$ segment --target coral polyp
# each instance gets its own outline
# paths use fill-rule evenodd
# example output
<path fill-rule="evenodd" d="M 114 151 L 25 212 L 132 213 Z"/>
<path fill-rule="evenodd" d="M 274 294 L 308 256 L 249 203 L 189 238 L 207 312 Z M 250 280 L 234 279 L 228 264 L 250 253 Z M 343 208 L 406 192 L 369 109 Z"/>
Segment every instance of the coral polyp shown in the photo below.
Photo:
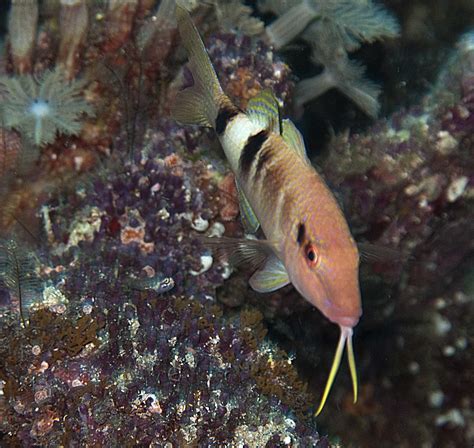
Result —
<path fill-rule="evenodd" d="M 0 77 L 0 88 L 1 102 L 0 106 L 1 120 L 4 127 L 15 129 L 33 143 L 38 146 L 53 142 L 58 134 L 69 135 L 77 135 L 81 130 L 83 125 L 82 114 L 92 115 L 93 107 L 85 99 L 83 93 L 86 80 L 65 81 L 63 72 L 59 69 L 52 71 L 47 71 L 38 78 L 28 75 L 16 77 Z"/>

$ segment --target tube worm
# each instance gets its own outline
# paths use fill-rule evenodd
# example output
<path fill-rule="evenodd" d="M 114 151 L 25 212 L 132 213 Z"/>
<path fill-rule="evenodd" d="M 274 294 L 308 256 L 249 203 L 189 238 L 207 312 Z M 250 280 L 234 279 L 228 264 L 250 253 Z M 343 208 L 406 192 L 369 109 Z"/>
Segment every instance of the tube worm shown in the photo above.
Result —
<path fill-rule="evenodd" d="M 8 28 L 10 39 L 11 52 L 14 69 L 17 74 L 25 74 L 31 72 L 33 51 L 37 31 L 38 13 L 38 5 L 37 0 L 12 0 L 11 8 L 8 23 Z"/>
<path fill-rule="evenodd" d="M 109 0 L 109 10 L 107 13 L 107 37 L 104 46 L 104 52 L 112 52 L 122 47 L 128 40 L 131 34 L 138 4 L 138 0 L 130 0 L 126 1 L 122 0 Z"/>
<path fill-rule="evenodd" d="M 88 9 L 85 0 L 61 0 L 60 7 L 60 32 L 61 38 L 58 57 L 58 62 L 64 70 L 66 79 L 70 80 L 75 77 L 79 69 L 78 65 L 80 58 L 80 54 L 86 38 L 89 24 L 88 15 Z"/>

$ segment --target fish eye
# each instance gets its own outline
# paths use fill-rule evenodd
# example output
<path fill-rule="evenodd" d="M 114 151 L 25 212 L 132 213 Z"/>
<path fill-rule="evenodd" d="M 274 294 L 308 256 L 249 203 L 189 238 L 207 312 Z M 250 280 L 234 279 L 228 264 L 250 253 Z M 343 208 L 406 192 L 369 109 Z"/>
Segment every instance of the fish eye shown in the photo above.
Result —
<path fill-rule="evenodd" d="M 312 267 L 316 266 L 318 262 L 318 258 L 319 259 L 316 247 L 312 244 L 308 244 L 305 249 L 305 255 L 309 266 Z"/>

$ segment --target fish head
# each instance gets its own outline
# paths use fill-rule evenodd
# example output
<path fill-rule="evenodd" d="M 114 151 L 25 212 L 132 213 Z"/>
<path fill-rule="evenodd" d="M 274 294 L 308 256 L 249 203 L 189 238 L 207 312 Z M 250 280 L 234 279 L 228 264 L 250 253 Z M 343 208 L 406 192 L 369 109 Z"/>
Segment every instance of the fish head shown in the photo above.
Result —
<path fill-rule="evenodd" d="M 321 233 L 322 226 L 316 224 L 312 226 L 309 221 L 299 226 L 296 240 L 288 238 L 285 247 L 285 252 L 288 257 L 285 262 L 290 280 L 298 291 L 312 304 L 317 308 L 331 321 L 340 327 L 340 338 L 334 357 L 332 365 L 316 415 L 320 414 L 325 404 L 341 362 L 344 347 L 346 347 L 354 394 L 354 404 L 357 400 L 358 390 L 357 373 L 352 343 L 353 327 L 357 325 L 362 313 L 358 276 L 359 266 L 359 255 L 357 247 L 346 226 L 340 228 L 328 226 L 326 234 Z M 318 228 L 320 233 L 315 233 Z"/>
<path fill-rule="evenodd" d="M 357 324 L 362 313 L 358 275 L 359 271 L 359 254 L 356 244 L 349 234 L 345 239 L 344 236 L 324 238 L 318 236 L 310 237 L 317 232 L 311 232 L 310 223 L 306 223 L 305 236 L 304 240 L 290 242 L 291 247 L 286 247 L 285 251 L 288 256 L 285 263 L 291 282 L 304 298 L 317 308 L 331 321 L 341 326 L 352 328 Z"/>

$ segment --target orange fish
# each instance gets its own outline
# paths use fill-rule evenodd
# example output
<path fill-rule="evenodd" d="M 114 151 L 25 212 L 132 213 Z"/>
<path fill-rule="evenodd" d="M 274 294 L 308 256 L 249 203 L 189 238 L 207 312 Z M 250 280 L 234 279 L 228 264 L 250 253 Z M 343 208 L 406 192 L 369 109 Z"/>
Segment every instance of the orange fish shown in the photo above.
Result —
<path fill-rule="evenodd" d="M 176 14 L 179 31 L 189 56 L 194 85 L 180 92 L 176 100 L 173 114 L 178 121 L 185 124 L 197 124 L 215 129 L 235 176 L 239 193 L 242 219 L 247 232 L 255 233 L 260 225 L 266 240 L 223 238 L 209 238 L 208 244 L 229 253 L 231 262 L 250 264 L 257 269 L 248 282 L 258 292 L 271 292 L 291 283 L 304 298 L 340 327 L 340 338 L 330 372 L 316 416 L 322 411 L 340 364 L 343 351 L 346 346 L 353 387 L 354 401 L 357 402 L 357 376 L 352 343 L 353 327 L 357 324 L 362 313 L 358 278 L 359 264 L 359 253 L 342 212 L 333 195 L 307 158 L 302 136 L 291 121 L 280 117 L 278 103 L 271 91 L 265 90 L 249 101 L 246 112 L 239 110 L 223 92 L 203 43 L 187 11 L 177 4 Z"/>

